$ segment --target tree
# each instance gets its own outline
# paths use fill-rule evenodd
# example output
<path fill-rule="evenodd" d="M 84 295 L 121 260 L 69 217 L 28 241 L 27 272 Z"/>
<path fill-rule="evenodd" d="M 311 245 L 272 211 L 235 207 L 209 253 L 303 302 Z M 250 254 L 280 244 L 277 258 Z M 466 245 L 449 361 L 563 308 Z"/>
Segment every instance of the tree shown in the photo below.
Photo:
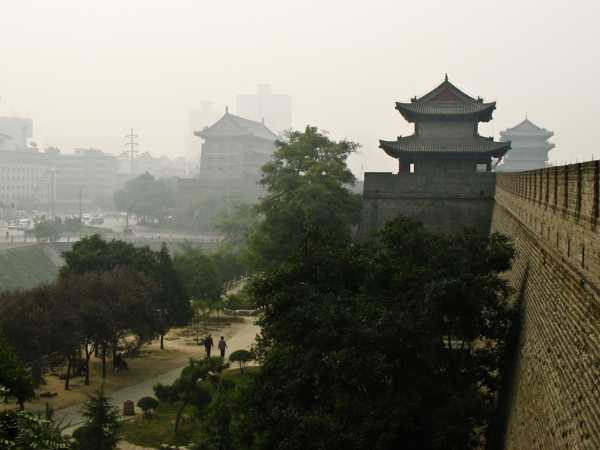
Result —
<path fill-rule="evenodd" d="M 324 132 L 319 132 L 316 127 L 307 126 L 304 132 L 292 131 L 286 133 L 287 142 L 281 141 L 274 142 L 277 148 L 272 157 L 261 169 L 262 173 L 259 183 L 266 187 L 267 193 L 256 206 L 255 212 L 265 217 L 249 236 L 249 249 L 247 261 L 250 268 L 258 272 L 274 270 L 282 266 L 290 253 L 294 250 L 306 227 L 317 226 L 327 228 L 335 239 L 346 242 L 351 236 L 360 214 L 360 196 L 351 192 L 346 186 L 353 186 L 356 180 L 346 164 L 347 157 L 356 152 L 360 145 L 344 140 L 337 142 L 330 140 Z"/>
<path fill-rule="evenodd" d="M 153 298 L 157 289 L 156 284 L 150 279 L 127 267 L 122 267 L 106 273 L 92 272 L 73 276 L 61 281 L 64 285 L 63 291 L 66 298 L 78 299 L 77 311 L 81 320 L 81 326 L 83 337 L 81 345 L 85 353 L 86 373 L 86 385 L 89 385 L 89 360 L 96 350 L 102 349 L 103 367 L 104 377 L 106 373 L 105 357 L 109 349 L 114 357 L 118 343 L 123 343 L 131 350 L 136 350 L 156 337 L 159 326 L 156 308 Z M 126 340 L 126 336 L 134 338 Z"/>
<path fill-rule="evenodd" d="M 35 234 L 38 242 L 43 242 L 41 243 L 50 242 L 55 242 L 60 239 L 60 235 L 59 228 L 56 227 L 55 224 L 50 221 L 46 220 L 41 220 L 36 223 L 34 227 Z"/>
<path fill-rule="evenodd" d="M 106 396 L 103 384 L 97 389 L 91 394 L 86 394 L 88 397 L 88 401 L 84 403 L 81 412 L 82 416 L 86 419 L 86 423 L 72 434 L 81 447 L 87 450 L 111 450 L 117 447 L 119 441 L 118 434 L 121 427 L 119 408 L 110 404 L 110 398 Z"/>
<path fill-rule="evenodd" d="M 175 434 L 177 434 L 181 414 L 187 405 L 191 404 L 197 408 L 201 409 L 210 403 L 212 398 L 209 388 L 199 381 L 205 381 L 212 377 L 214 383 L 219 379 L 215 374 L 228 367 L 220 357 L 208 357 L 201 360 L 190 359 L 189 365 L 183 369 L 180 376 L 170 385 L 164 385 L 159 383 L 153 387 L 156 396 L 159 400 L 167 402 L 170 404 L 179 401 L 183 402 L 176 416 L 175 429 Z"/>
<path fill-rule="evenodd" d="M 29 367 L 37 379 L 42 376 L 43 368 L 61 363 L 81 344 L 81 330 L 77 307 L 79 300 L 64 296 L 60 289 L 54 284 L 46 284 L 27 290 L 3 291 L 0 295 L 0 327 L 3 331 L 8 345 L 14 348 L 19 360 Z"/>
<path fill-rule="evenodd" d="M 230 355 L 229 360 L 230 362 L 239 363 L 240 373 L 244 373 L 247 367 L 249 362 L 253 361 L 253 356 L 251 352 L 247 350 L 240 349 L 235 351 Z"/>
<path fill-rule="evenodd" d="M 255 354 L 262 366 L 243 391 L 241 423 L 247 442 L 256 439 L 257 448 L 454 449 L 480 448 L 482 433 L 489 422 L 493 402 L 492 395 L 499 385 L 512 315 L 508 302 L 510 290 L 500 273 L 509 269 L 514 250 L 506 238 L 496 233 L 486 237 L 469 230 L 455 236 L 428 234 L 420 223 L 400 217 L 388 223 L 371 244 L 343 246 L 321 229 L 309 229 L 288 265 L 278 272 L 255 282 L 250 288 L 256 302 L 268 309 L 260 320 L 262 332 Z"/>
<path fill-rule="evenodd" d="M 156 263 L 152 272 L 153 278 L 158 281 L 160 288 L 154 297 L 154 302 L 157 306 L 157 310 L 159 317 L 159 332 L 161 339 L 161 349 L 164 349 L 164 337 L 169 330 L 174 327 L 187 325 L 193 317 L 193 311 L 189 301 L 189 297 L 185 289 L 185 285 L 176 269 L 174 261 L 172 260 L 166 244 L 163 242 L 161 249 L 156 255 Z"/>
<path fill-rule="evenodd" d="M 71 448 L 71 439 L 67 436 L 62 436 L 63 428 L 60 422 L 55 424 L 53 417 L 53 411 L 47 408 L 45 417 L 24 411 L 11 410 L 7 410 L 0 412 L 0 447 L 4 450 L 19 450 L 28 449 L 51 450 L 67 450 Z"/>
<path fill-rule="evenodd" d="M 18 359 L 13 348 L 8 346 L 2 334 L 0 334 L 0 384 L 9 396 L 16 398 L 21 410 L 24 410 L 24 403 L 36 398 L 35 388 L 39 386 L 39 383 Z"/>
<path fill-rule="evenodd" d="M 68 278 L 73 275 L 96 271 L 103 273 L 121 267 L 130 267 L 142 274 L 153 279 L 157 288 L 153 290 L 153 301 L 160 318 L 156 330 L 161 337 L 161 348 L 164 348 L 164 336 L 172 327 L 186 325 L 193 315 L 183 281 L 183 277 L 177 272 L 166 245 L 162 246 L 160 251 L 154 252 L 147 246 L 137 248 L 132 244 L 117 240 L 107 242 L 98 235 L 94 235 L 82 239 L 73 245 L 72 250 L 62 254 L 66 264 L 59 269 L 59 278 Z"/>
<path fill-rule="evenodd" d="M 218 231 L 222 238 L 221 246 L 226 248 L 233 253 L 239 253 L 247 247 L 247 240 L 248 236 L 257 226 L 259 222 L 259 218 L 253 211 L 253 206 L 251 203 L 239 202 L 233 205 L 230 212 L 224 211 L 217 212 L 218 221 L 214 224 L 214 228 Z"/>
<path fill-rule="evenodd" d="M 157 180 L 147 172 L 134 179 L 127 181 L 124 187 L 115 192 L 113 198 L 115 204 L 119 210 L 125 211 L 129 214 L 133 212 L 138 215 L 138 221 L 154 223 L 157 218 L 159 222 L 162 222 L 168 214 L 169 210 L 175 206 L 175 195 L 169 183 L 162 179 Z M 128 216 L 127 218 L 127 227 L 128 225 Z"/>
<path fill-rule="evenodd" d="M 224 290 L 218 270 L 212 258 L 203 252 L 201 248 L 183 244 L 181 247 L 182 253 L 176 253 L 173 259 L 173 263 L 177 273 L 182 280 L 190 298 L 196 301 L 200 300 L 214 303 L 220 300 Z"/>
<path fill-rule="evenodd" d="M 190 201 L 182 210 L 180 219 L 182 219 L 183 224 L 188 225 L 195 231 L 211 231 L 214 224 L 220 220 L 220 215 L 229 213 L 233 205 L 240 203 L 247 203 L 247 197 L 243 192 L 234 190 L 217 193 L 210 191 L 206 192 Z"/>
<path fill-rule="evenodd" d="M 142 409 L 142 413 L 144 418 L 150 419 L 152 416 L 154 410 L 158 407 L 159 403 L 155 398 L 151 397 L 144 397 L 137 401 L 136 407 L 137 406 Z"/>

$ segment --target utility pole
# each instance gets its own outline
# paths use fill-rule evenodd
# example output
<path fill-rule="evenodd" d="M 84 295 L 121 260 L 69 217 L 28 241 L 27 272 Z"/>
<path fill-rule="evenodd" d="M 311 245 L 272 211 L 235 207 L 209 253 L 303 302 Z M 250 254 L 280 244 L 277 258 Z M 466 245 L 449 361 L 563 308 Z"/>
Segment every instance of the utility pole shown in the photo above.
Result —
<path fill-rule="evenodd" d="M 125 138 L 130 138 L 130 142 L 128 142 L 124 145 L 129 146 L 130 146 L 130 150 L 127 150 L 128 153 L 131 153 L 131 173 L 132 179 L 134 174 L 133 169 L 133 163 L 134 153 L 138 153 L 138 151 L 133 149 L 139 144 L 135 142 L 134 143 L 134 138 L 140 137 L 138 135 L 134 135 L 133 132 L 133 128 L 130 129 L 130 134 L 125 136 Z"/>

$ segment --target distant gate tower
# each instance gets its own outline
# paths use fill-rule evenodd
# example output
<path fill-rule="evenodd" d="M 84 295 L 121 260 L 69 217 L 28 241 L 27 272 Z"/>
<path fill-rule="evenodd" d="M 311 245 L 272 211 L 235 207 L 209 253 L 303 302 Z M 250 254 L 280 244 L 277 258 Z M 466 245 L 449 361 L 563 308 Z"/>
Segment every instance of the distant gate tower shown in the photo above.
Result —
<path fill-rule="evenodd" d="M 419 98 L 415 97 L 408 103 L 396 102 L 396 108 L 408 122 L 415 124 L 414 134 L 407 137 L 399 137 L 394 141 L 380 141 L 380 148 L 399 161 L 398 173 L 365 173 L 363 196 L 363 208 L 358 229 L 358 241 L 370 240 L 370 234 L 381 229 L 387 221 L 401 214 L 422 221 L 428 230 L 433 232 L 458 233 L 467 225 L 482 233 L 489 233 L 494 203 L 495 173 L 491 172 L 493 158 L 498 160 L 510 149 L 511 142 L 496 142 L 478 134 L 478 122 L 490 122 L 496 102 L 485 103 L 481 98 L 472 98 L 449 82 L 447 75 L 444 81 L 430 92 Z"/>
<path fill-rule="evenodd" d="M 532 170 L 543 168 L 547 165 L 549 151 L 555 147 L 555 144 L 546 141 L 555 134 L 534 124 L 526 118 L 524 121 L 513 127 L 500 132 L 501 141 L 511 141 L 511 150 L 504 156 L 504 164 L 498 165 L 495 171 L 499 172 L 512 172 Z"/>

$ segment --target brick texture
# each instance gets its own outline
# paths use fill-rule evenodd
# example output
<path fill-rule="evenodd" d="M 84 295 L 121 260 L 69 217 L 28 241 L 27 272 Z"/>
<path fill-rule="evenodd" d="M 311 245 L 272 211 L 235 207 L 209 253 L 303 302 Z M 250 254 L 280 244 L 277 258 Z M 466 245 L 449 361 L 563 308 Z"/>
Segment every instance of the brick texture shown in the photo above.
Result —
<path fill-rule="evenodd" d="M 519 344 L 510 375 L 510 388 L 504 395 L 507 416 L 503 444 L 505 449 L 600 449 L 600 282 L 600 238 L 598 231 L 599 161 L 586 163 L 515 173 L 498 174 L 492 229 L 512 236 L 518 252 L 514 267 L 508 275 L 521 303 L 522 315 Z"/>
<path fill-rule="evenodd" d="M 382 228 L 386 222 L 401 214 L 415 218 L 423 222 L 429 231 L 453 233 L 461 232 L 464 226 L 472 227 L 483 233 L 489 233 L 494 205 L 495 173 L 468 173 L 365 173 L 365 179 L 363 195 L 363 207 L 358 229 L 358 241 L 367 241 L 371 233 Z"/>

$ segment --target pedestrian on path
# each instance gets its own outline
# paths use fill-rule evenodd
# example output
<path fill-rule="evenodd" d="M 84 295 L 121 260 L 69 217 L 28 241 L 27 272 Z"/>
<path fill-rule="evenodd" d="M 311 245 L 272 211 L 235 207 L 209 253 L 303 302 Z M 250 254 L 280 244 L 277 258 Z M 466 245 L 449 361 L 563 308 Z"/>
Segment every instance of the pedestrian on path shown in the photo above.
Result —
<path fill-rule="evenodd" d="M 221 353 L 221 357 L 224 358 L 225 356 L 225 350 L 227 347 L 226 341 L 225 341 L 223 336 L 221 336 L 221 339 L 218 344 L 218 347 Z"/>
<path fill-rule="evenodd" d="M 210 357 L 212 347 L 214 346 L 213 340 L 210 334 L 209 334 L 207 338 L 205 340 L 205 347 L 207 355 L 207 357 Z"/>

